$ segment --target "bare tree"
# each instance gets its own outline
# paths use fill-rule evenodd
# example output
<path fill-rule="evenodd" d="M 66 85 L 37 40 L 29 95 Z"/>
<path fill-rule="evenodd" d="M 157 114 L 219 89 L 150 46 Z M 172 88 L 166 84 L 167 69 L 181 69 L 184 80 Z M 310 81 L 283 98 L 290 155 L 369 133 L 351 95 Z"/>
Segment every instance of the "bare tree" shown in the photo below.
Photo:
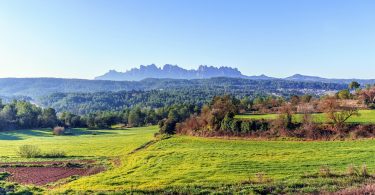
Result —
<path fill-rule="evenodd" d="M 326 113 L 327 117 L 327 118 L 334 126 L 336 131 L 340 131 L 341 128 L 344 127 L 345 122 L 349 119 L 354 116 L 359 116 L 358 108 L 353 106 L 347 105 L 345 103 L 341 103 L 334 97 L 328 97 L 323 100 L 322 100 L 320 105 L 321 109 L 322 110 Z"/>
<path fill-rule="evenodd" d="M 358 95 L 359 97 L 366 105 L 375 104 L 375 87 L 370 87 L 372 88 L 364 89 L 358 92 Z"/>

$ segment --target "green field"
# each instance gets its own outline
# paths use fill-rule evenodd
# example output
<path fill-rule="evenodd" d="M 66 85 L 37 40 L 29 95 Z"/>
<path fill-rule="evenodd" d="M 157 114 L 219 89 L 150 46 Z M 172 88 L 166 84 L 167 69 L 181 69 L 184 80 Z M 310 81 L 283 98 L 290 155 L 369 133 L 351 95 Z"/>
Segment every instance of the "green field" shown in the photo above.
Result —
<path fill-rule="evenodd" d="M 353 123 L 375 123 L 375 110 L 360 110 L 359 112 L 360 116 L 354 116 L 348 120 L 348 122 Z M 278 115 L 276 114 L 244 114 L 242 115 L 238 115 L 234 118 L 241 119 L 276 119 Z M 321 113 L 317 114 L 313 114 L 313 120 L 316 122 L 323 122 L 327 121 L 326 115 L 324 113 Z M 300 114 L 296 114 L 294 118 L 295 121 L 301 121 L 302 117 L 302 115 Z"/>
<path fill-rule="evenodd" d="M 24 130 L 4 132 L 0 132 L 0 162 L 40 161 L 44 161 L 47 159 L 27 159 L 18 157 L 17 152 L 18 147 L 22 145 L 35 145 L 41 148 L 41 150 L 46 152 L 54 150 L 61 150 L 67 153 L 69 159 L 101 159 L 109 157 L 114 157 L 126 154 L 153 138 L 153 134 L 157 131 L 157 127 L 146 127 L 123 130 L 96 130 L 74 129 L 74 136 L 56 136 L 52 135 L 51 130 Z"/>
<path fill-rule="evenodd" d="M 158 142 L 151 146 L 134 154 L 124 156 L 122 166 L 101 174 L 75 181 L 63 187 L 63 189 L 86 190 L 119 190 L 142 189 L 146 190 L 155 189 L 162 189 L 170 187 L 183 188 L 190 186 L 213 186 L 229 184 L 237 184 L 247 180 L 256 178 L 257 173 L 263 173 L 276 182 L 283 182 L 293 185 L 301 181 L 301 177 L 306 174 L 315 174 L 321 166 L 328 165 L 336 172 L 345 172 L 349 164 L 361 165 L 365 163 L 371 171 L 375 169 L 375 141 L 371 140 L 339 142 L 302 142 L 280 141 L 250 141 L 213 139 L 179 136 Z M 320 179 L 312 182 L 321 183 Z"/>
<path fill-rule="evenodd" d="M 109 191 L 160 190 L 172 188 L 188 191 L 192 189 L 213 189 L 228 185 L 233 187 L 247 181 L 257 181 L 259 173 L 272 180 L 272 184 L 266 185 L 278 185 L 282 183 L 287 186 L 303 186 L 304 191 L 311 192 L 318 189 L 335 190 L 345 187 L 349 181 L 352 186 L 353 182 L 345 179 L 333 180 L 325 178 L 301 179 L 304 175 L 317 173 L 321 166 L 328 165 L 334 172 L 344 173 L 350 164 L 361 165 L 365 163 L 371 172 L 375 170 L 375 140 L 314 142 L 292 141 L 266 141 L 230 140 L 181 136 L 174 136 L 168 139 L 159 140 L 148 145 L 143 145 L 153 139 L 153 134 L 157 131 L 157 127 L 146 127 L 121 130 L 77 130 L 82 135 L 70 136 L 52 136 L 49 130 L 29 130 L 0 133 L 0 161 L 38 161 L 47 159 L 23 159 L 18 157 L 16 153 L 17 147 L 24 144 L 38 145 L 46 151 L 56 148 L 67 152 L 68 157 L 61 160 L 74 159 L 96 159 L 100 160 L 120 156 L 123 163 L 119 166 L 97 175 L 82 178 L 54 189 L 53 193 L 72 190 L 77 192 L 88 191 Z M 238 191 L 249 192 L 261 184 L 241 184 Z M 233 191 L 234 189 L 225 187 L 224 191 Z"/>

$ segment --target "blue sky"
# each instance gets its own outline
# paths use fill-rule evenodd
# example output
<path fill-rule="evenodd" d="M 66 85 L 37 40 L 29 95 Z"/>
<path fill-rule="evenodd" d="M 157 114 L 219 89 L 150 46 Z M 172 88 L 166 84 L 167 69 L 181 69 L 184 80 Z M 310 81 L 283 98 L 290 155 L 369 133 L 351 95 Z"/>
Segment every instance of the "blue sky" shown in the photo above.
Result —
<path fill-rule="evenodd" d="M 245 74 L 250 75 L 266 74 L 271 76 L 284 77 L 297 73 L 340 78 L 375 78 L 375 0 L 253 0 L 124 0 L 118 1 L 108 0 L 0 0 L 0 77 L 42 77 L 92 78 L 113 69 L 124 71 L 133 67 L 154 63 L 159 66 L 166 64 L 177 64 L 186 68 L 197 68 L 200 64 L 237 67 Z"/>

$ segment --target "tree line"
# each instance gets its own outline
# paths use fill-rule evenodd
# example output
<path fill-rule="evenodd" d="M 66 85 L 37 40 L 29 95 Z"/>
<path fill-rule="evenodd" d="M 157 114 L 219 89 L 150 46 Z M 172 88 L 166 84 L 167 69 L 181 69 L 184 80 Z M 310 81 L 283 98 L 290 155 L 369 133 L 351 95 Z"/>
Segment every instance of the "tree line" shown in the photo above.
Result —
<path fill-rule="evenodd" d="M 189 116 L 194 113 L 199 112 L 200 108 L 198 106 L 191 104 L 176 104 L 159 108 L 151 109 L 153 108 L 143 108 L 138 106 L 131 108 L 127 108 L 120 111 L 109 111 L 97 112 L 84 115 L 78 115 L 67 112 L 58 113 L 52 108 L 43 108 L 36 106 L 36 105 L 26 101 L 15 100 L 9 103 L 3 103 L 0 99 L 0 130 L 13 130 L 22 129 L 45 128 L 53 128 L 59 126 L 69 128 L 111 128 L 112 125 L 121 124 L 126 127 L 134 127 L 151 125 L 155 125 L 169 116 L 176 116 L 180 120 Z"/>
<path fill-rule="evenodd" d="M 208 103 L 213 97 L 225 94 L 229 94 L 239 99 L 246 97 L 253 99 L 257 97 L 263 97 L 272 94 L 275 96 L 286 98 L 292 95 L 303 95 L 307 91 L 314 95 L 322 95 L 325 91 L 340 90 L 347 88 L 343 84 L 308 82 L 300 82 L 280 80 L 255 80 L 231 78 L 214 78 L 210 79 L 185 80 L 163 79 L 148 79 L 134 83 L 130 82 L 126 85 L 136 85 L 137 87 L 131 88 L 127 88 L 123 91 L 116 90 L 112 91 L 104 88 L 99 92 L 88 93 L 84 91 L 82 92 L 56 93 L 48 94 L 35 100 L 44 107 L 50 107 L 55 108 L 57 112 L 69 112 L 80 115 L 103 111 L 120 111 L 124 109 L 137 106 L 153 108 L 158 108 L 175 104 L 194 104 L 200 106 Z M 86 81 L 81 83 L 86 86 Z M 75 84 L 79 83 L 77 80 Z"/>

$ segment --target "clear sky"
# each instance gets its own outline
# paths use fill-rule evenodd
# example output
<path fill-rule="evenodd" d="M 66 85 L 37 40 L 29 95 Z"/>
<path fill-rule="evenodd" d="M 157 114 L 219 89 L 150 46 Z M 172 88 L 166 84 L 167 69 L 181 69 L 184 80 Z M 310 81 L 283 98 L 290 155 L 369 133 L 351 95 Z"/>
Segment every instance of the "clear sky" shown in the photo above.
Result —
<path fill-rule="evenodd" d="M 209 65 L 238 67 L 245 75 L 256 75 L 263 74 L 279 77 L 284 77 L 297 73 L 327 77 L 346 78 L 375 78 L 375 0 L 216 0 L 93 0 L 0 0 L 0 77 L 42 77 L 92 78 L 113 69 L 124 71 L 133 67 L 154 63 L 159 66 L 166 64 L 177 64 L 186 68 L 195 68 L 202 64 Z"/>

